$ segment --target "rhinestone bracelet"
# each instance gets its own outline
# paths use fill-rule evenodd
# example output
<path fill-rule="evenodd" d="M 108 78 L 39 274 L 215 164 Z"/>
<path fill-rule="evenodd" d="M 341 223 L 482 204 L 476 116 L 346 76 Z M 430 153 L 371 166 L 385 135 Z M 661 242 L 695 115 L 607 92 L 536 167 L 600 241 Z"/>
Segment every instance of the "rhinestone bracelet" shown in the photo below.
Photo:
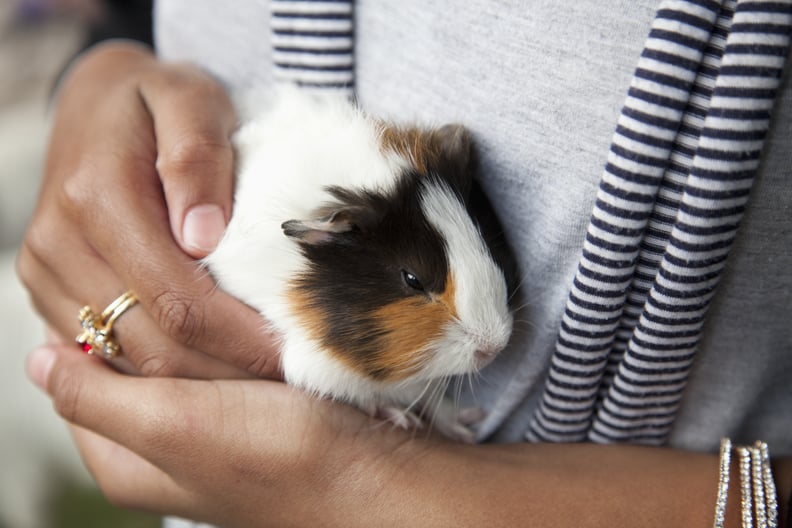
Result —
<path fill-rule="evenodd" d="M 743 528 L 778 528 L 778 513 L 777 492 L 770 465 L 768 445 L 758 440 L 753 446 L 733 446 L 728 437 L 721 440 L 720 452 L 719 481 L 713 528 L 723 528 L 727 503 L 732 450 L 737 453 L 741 495 L 741 516 Z"/>

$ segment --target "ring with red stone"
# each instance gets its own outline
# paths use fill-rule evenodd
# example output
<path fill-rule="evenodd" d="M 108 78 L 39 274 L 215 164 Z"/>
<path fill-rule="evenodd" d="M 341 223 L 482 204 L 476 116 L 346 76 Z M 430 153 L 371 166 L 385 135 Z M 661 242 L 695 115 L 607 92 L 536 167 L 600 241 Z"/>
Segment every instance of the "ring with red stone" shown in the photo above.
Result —
<path fill-rule="evenodd" d="M 121 348 L 114 338 L 112 331 L 113 324 L 125 311 L 136 304 L 138 300 L 133 291 L 127 291 L 116 299 L 102 312 L 98 314 L 89 306 L 84 306 L 79 313 L 79 319 L 83 330 L 75 339 L 85 353 L 100 355 L 106 359 L 111 359 L 121 354 Z"/>

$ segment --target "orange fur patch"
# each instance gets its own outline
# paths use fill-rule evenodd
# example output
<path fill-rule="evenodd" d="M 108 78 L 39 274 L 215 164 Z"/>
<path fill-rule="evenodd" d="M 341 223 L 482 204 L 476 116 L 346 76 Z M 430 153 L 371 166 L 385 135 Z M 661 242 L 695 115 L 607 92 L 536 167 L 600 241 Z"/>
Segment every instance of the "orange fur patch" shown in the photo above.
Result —
<path fill-rule="evenodd" d="M 299 288 L 291 288 L 289 302 L 296 316 L 311 338 L 322 344 L 330 354 L 354 371 L 381 382 L 393 382 L 402 380 L 416 373 L 423 365 L 425 347 L 432 341 L 440 337 L 446 325 L 457 317 L 454 300 L 456 286 L 450 276 L 444 292 L 431 298 L 413 296 L 382 307 L 373 314 L 378 333 L 375 349 L 363 358 L 357 358 L 347 350 L 329 345 L 329 329 L 322 308 L 316 306 L 308 292 Z"/>
<path fill-rule="evenodd" d="M 383 151 L 389 151 L 394 152 L 410 160 L 417 170 L 423 174 L 427 173 L 429 167 L 435 164 L 440 155 L 431 131 L 414 127 L 402 127 L 386 126 L 382 124 L 380 140 Z"/>
<path fill-rule="evenodd" d="M 299 323 L 311 339 L 322 342 L 329 331 L 329 328 L 325 321 L 324 315 L 321 309 L 315 305 L 307 291 L 297 287 L 291 287 L 287 297 L 287 302 L 291 308 Z"/>
<path fill-rule="evenodd" d="M 375 316 L 385 330 L 383 353 L 374 359 L 373 366 L 384 372 L 392 373 L 388 380 L 398 380 L 406 378 L 415 373 L 423 366 L 423 353 L 426 345 L 440 337 L 447 324 L 457 316 L 454 304 L 455 284 L 450 277 L 444 292 L 431 299 L 411 297 L 384 307 L 377 311 Z"/>

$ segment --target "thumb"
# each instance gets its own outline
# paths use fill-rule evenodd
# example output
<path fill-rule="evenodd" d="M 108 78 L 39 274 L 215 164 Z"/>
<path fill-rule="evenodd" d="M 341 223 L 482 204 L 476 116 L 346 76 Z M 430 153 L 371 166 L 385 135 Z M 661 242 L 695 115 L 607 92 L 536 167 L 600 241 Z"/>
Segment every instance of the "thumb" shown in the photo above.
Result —
<path fill-rule="evenodd" d="M 173 207 L 173 214 L 172 225 L 178 225 L 178 217 L 183 216 L 180 232 L 175 232 L 174 236 L 184 251 L 196 258 L 203 258 L 215 248 L 219 242 L 225 229 L 228 208 L 214 203 L 202 203 L 189 206 L 184 212 L 184 205 Z M 171 196 L 169 201 L 180 201 Z M 207 202 L 218 201 L 210 199 L 201 201 Z M 172 190 L 172 194 L 179 190 Z"/>
<path fill-rule="evenodd" d="M 161 180 L 173 236 L 184 251 L 194 258 L 203 258 L 214 249 L 222 236 L 231 213 L 234 186 L 233 153 L 230 137 L 236 125 L 236 115 L 228 94 L 216 81 L 196 68 L 186 66 L 182 68 L 171 68 L 166 76 L 160 76 L 141 85 L 141 92 L 153 119 L 157 144 L 157 170 Z"/>

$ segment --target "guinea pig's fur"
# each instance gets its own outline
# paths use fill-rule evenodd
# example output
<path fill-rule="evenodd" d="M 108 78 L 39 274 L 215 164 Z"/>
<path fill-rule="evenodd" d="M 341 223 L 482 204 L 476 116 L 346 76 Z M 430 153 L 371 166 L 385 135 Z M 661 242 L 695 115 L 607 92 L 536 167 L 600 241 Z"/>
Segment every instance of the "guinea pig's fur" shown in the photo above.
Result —
<path fill-rule="evenodd" d="M 399 128 L 371 118 L 341 98 L 306 94 L 296 89 L 280 89 L 256 95 L 240 107 L 243 123 L 233 139 L 238 157 L 234 212 L 221 243 L 204 261 L 220 286 L 257 310 L 282 338 L 281 363 L 286 382 L 320 395 L 347 402 L 403 425 L 416 424 L 415 415 L 421 415 L 447 436 L 469 441 L 474 438 L 449 401 L 429 402 L 452 376 L 476 372 L 505 347 L 512 329 L 506 282 L 466 205 L 472 182 L 469 138 L 462 126 L 450 125 L 435 129 Z"/>

